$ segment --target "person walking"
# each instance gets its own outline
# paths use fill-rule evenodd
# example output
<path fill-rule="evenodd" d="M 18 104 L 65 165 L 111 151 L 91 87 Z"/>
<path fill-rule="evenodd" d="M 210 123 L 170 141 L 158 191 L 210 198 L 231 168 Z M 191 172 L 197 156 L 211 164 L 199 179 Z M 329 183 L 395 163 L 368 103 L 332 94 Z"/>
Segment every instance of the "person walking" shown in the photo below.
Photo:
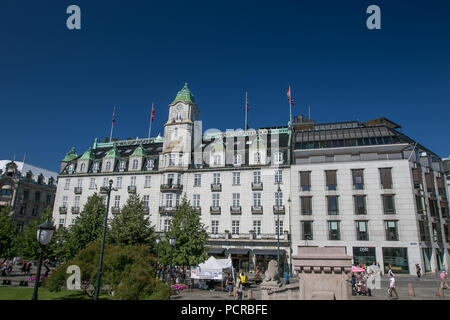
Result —
<path fill-rule="evenodd" d="M 26 269 L 27 275 L 30 275 L 31 271 L 32 264 L 33 263 L 29 262 Z"/>
<path fill-rule="evenodd" d="M 399 299 L 399 297 L 395 287 L 395 276 L 391 269 L 392 268 L 390 268 L 388 273 L 389 277 L 389 281 L 390 281 L 389 285 L 388 294 L 388 299 L 391 298 L 392 298 L 392 293 L 394 293 L 396 297 L 396 299 Z M 388 266 L 391 267 L 390 265 Z"/>
<path fill-rule="evenodd" d="M 228 292 L 228 296 L 232 296 L 233 286 L 234 282 L 231 272 L 228 276 L 228 277 L 226 281 L 226 289 Z"/>
<path fill-rule="evenodd" d="M 236 283 L 237 293 L 237 300 L 243 300 L 243 285 L 240 279 L 239 277 Z"/>
<path fill-rule="evenodd" d="M 419 265 L 420 264 L 416 264 L 416 273 L 419 280 L 421 276 L 421 269 Z"/>
<path fill-rule="evenodd" d="M 285 285 L 289 284 L 290 283 L 289 280 L 289 275 L 288 271 L 285 271 Z"/>
<path fill-rule="evenodd" d="M 448 275 L 445 269 L 443 269 L 440 274 L 440 288 L 443 289 L 450 289 L 448 283 L 447 284 Z"/>

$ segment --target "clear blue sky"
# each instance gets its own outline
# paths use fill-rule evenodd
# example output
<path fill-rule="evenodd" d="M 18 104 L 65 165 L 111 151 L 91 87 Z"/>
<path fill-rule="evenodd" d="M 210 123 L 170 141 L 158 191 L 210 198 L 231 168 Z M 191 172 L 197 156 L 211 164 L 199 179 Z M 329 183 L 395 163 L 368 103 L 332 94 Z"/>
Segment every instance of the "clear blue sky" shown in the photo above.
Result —
<path fill-rule="evenodd" d="M 79 155 L 92 145 L 96 136 L 101 141 L 109 135 L 113 106 L 117 105 L 115 137 L 122 139 L 129 137 L 146 137 L 152 100 L 157 104 L 152 136 L 163 131 L 163 125 L 167 118 L 167 106 L 187 81 L 197 101 L 204 129 L 215 128 L 222 130 L 243 127 L 245 90 L 250 96 L 249 126 L 253 128 L 286 124 L 290 116 L 285 90 L 291 85 L 296 103 L 293 114 L 306 113 L 310 104 L 313 119 L 319 122 L 363 120 L 384 116 L 403 126 L 403 132 L 443 157 L 450 155 L 449 131 L 450 107 L 450 1 L 400 0 L 279 1 L 158 1 L 42 0 L 36 1 L 2 0 L 0 6 L 0 87 L 1 135 L 0 160 L 15 157 L 21 161 L 25 152 L 30 163 L 52 170 L 58 170 L 60 161 L 71 147 L 75 146 Z M 66 27 L 66 8 L 73 3 L 81 7 L 82 30 L 70 32 Z M 375 3 L 381 7 L 381 30 L 370 31 L 366 27 L 366 7 Z"/>

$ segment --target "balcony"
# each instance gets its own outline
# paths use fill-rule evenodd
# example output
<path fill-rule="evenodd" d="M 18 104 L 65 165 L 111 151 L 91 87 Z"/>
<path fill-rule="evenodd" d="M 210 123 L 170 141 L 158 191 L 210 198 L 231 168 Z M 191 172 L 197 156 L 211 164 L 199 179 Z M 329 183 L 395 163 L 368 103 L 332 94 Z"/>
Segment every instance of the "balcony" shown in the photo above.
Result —
<path fill-rule="evenodd" d="M 116 214 L 120 213 L 120 207 L 114 207 L 116 206 L 112 207 L 111 206 L 111 210 L 112 214 Z"/>
<path fill-rule="evenodd" d="M 273 213 L 276 214 L 285 214 L 285 206 L 283 205 L 279 206 L 273 206 Z"/>
<path fill-rule="evenodd" d="M 211 184 L 211 191 L 222 191 L 222 187 L 221 183 L 215 183 Z"/>
<path fill-rule="evenodd" d="M 82 192 L 82 187 L 75 187 L 74 189 L 74 193 L 77 194 L 81 194 Z"/>
<path fill-rule="evenodd" d="M 210 213 L 213 214 L 221 214 L 221 207 L 219 206 L 211 206 L 210 209 Z"/>
<path fill-rule="evenodd" d="M 193 206 L 192 208 L 199 213 L 201 213 L 201 207 L 199 206 Z"/>
<path fill-rule="evenodd" d="M 62 214 L 67 214 L 67 207 L 62 206 L 64 207 L 59 207 L 59 213 Z"/>
<path fill-rule="evenodd" d="M 178 192 L 182 191 L 183 187 L 181 184 L 163 184 L 160 186 L 160 190 L 164 192 L 167 191 Z"/>
<path fill-rule="evenodd" d="M 80 212 L 80 208 L 78 207 L 72 207 L 71 210 L 72 214 L 78 214 Z"/>
<path fill-rule="evenodd" d="M 251 209 L 252 214 L 263 214 L 263 207 L 261 206 L 252 206 Z"/>
<path fill-rule="evenodd" d="M 233 214 L 240 214 L 242 213 L 241 206 L 230 206 L 230 213 Z"/>
<path fill-rule="evenodd" d="M 173 215 L 178 208 L 178 206 L 160 206 L 159 209 L 159 213 L 162 214 L 169 215 Z"/>
<path fill-rule="evenodd" d="M 259 190 L 263 190 L 263 183 L 261 182 L 258 183 L 252 182 L 251 187 L 252 185 L 252 190 L 254 191 Z"/>
<path fill-rule="evenodd" d="M 128 193 L 136 193 L 136 186 L 134 185 L 132 186 L 128 186 Z"/>

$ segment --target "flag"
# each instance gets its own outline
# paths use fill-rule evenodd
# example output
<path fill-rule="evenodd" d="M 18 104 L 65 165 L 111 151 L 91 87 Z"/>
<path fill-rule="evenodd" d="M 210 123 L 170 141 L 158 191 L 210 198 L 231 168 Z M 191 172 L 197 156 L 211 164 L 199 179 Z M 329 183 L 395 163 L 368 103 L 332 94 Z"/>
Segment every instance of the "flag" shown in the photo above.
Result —
<path fill-rule="evenodd" d="M 291 95 L 291 89 L 289 85 L 289 88 L 287 92 L 287 96 L 290 104 L 290 106 L 294 106 L 294 100 L 292 96 Z"/>
<path fill-rule="evenodd" d="M 114 125 L 115 121 L 115 113 L 116 107 L 114 106 L 112 117 L 112 125 Z"/>
<path fill-rule="evenodd" d="M 152 109 L 151 118 L 151 122 L 155 121 L 154 120 L 154 118 L 155 112 L 154 105 L 152 102 Z"/>
<path fill-rule="evenodd" d="M 246 112 L 250 111 L 249 110 L 248 98 L 247 91 L 246 93 Z"/>

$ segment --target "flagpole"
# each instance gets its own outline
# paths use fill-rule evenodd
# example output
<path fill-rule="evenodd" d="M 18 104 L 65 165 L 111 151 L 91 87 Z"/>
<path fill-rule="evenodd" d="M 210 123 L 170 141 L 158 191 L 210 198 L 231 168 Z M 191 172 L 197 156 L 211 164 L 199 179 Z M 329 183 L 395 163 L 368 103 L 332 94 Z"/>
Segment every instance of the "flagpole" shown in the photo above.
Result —
<path fill-rule="evenodd" d="M 248 106 L 248 96 L 246 91 L 245 109 L 245 122 L 244 131 L 248 130 L 247 129 L 247 116 L 248 110 L 247 112 Z"/>
<path fill-rule="evenodd" d="M 152 101 L 152 109 L 150 122 L 148 134 L 148 138 L 150 138 L 152 124 L 153 116 L 154 104 Z"/>
<path fill-rule="evenodd" d="M 290 88 L 290 85 L 289 88 L 289 96 L 288 100 L 289 102 L 290 118 L 290 125 L 292 129 L 292 96 Z"/>
<path fill-rule="evenodd" d="M 113 129 L 115 121 L 115 105 L 113 111 L 113 116 L 111 129 L 110 134 L 109 142 L 113 141 L 112 140 Z"/>

